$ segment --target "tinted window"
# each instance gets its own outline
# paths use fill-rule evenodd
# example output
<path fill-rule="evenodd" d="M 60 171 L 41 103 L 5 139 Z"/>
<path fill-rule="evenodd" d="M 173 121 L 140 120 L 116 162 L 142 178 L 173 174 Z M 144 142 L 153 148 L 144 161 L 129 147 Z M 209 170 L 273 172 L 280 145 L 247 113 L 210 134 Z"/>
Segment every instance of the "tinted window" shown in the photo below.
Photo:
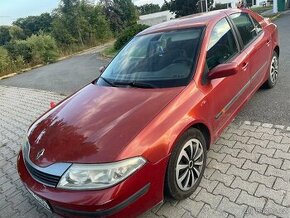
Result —
<path fill-rule="evenodd" d="M 209 70 L 220 64 L 225 62 L 235 55 L 238 51 L 237 45 L 232 31 L 230 26 L 226 19 L 221 19 L 216 25 L 213 29 L 211 35 L 207 53 L 207 65 Z"/>
<path fill-rule="evenodd" d="M 195 65 L 201 36 L 203 29 L 202 27 L 188 29 L 176 30 L 166 32 L 162 32 L 145 35 L 137 36 L 131 40 L 113 60 L 106 69 L 102 75 L 104 79 L 100 78 L 97 82 L 98 85 L 108 85 L 110 84 L 127 87 L 133 84 L 145 84 L 149 87 L 159 87 L 157 88 L 183 86 L 188 84 L 192 77 L 194 65 Z"/>
<path fill-rule="evenodd" d="M 262 31 L 262 27 L 261 26 L 257 21 L 258 20 L 256 20 L 252 17 L 253 22 L 257 33 L 258 34 Z"/>
<path fill-rule="evenodd" d="M 240 34 L 244 45 L 246 45 L 257 35 L 256 30 L 249 16 L 245 13 L 238 13 L 230 15 L 230 17 L 233 21 L 237 28 Z"/>

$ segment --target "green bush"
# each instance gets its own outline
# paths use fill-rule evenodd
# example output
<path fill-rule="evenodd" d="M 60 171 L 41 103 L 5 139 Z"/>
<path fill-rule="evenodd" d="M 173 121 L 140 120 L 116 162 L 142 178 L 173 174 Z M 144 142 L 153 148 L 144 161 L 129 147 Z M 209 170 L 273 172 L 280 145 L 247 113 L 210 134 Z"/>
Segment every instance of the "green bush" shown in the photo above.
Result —
<path fill-rule="evenodd" d="M 13 72 L 17 70 L 18 69 L 17 67 L 21 65 L 22 68 L 22 65 L 23 61 L 19 59 L 15 60 L 12 60 L 9 55 L 8 51 L 3 47 L 0 47 L 0 76 L 2 76 Z"/>
<path fill-rule="evenodd" d="M 31 49 L 32 55 L 32 61 L 30 61 L 34 64 L 36 64 L 45 63 L 43 64 L 55 62 L 58 56 L 58 52 L 56 43 L 53 37 L 49 36 L 51 35 L 39 34 L 41 35 L 33 35 L 26 40 L 29 45 Z"/>
<path fill-rule="evenodd" d="M 114 45 L 115 49 L 118 50 L 122 48 L 128 41 L 138 33 L 145 29 L 149 27 L 149 26 L 141 24 L 136 24 L 134 25 L 129 27 L 125 29 L 117 39 Z"/>
<path fill-rule="evenodd" d="M 226 3 L 222 4 L 224 3 L 216 3 L 214 8 L 211 10 L 218 10 L 223 9 L 227 9 L 227 4 Z"/>
<path fill-rule="evenodd" d="M 24 59 L 23 60 L 26 64 L 31 62 L 32 60 L 32 50 L 30 44 L 25 40 L 16 40 L 18 41 L 14 41 L 9 43 L 4 47 L 6 48 L 8 52 L 10 57 L 14 60 L 16 60 L 20 58 Z"/>

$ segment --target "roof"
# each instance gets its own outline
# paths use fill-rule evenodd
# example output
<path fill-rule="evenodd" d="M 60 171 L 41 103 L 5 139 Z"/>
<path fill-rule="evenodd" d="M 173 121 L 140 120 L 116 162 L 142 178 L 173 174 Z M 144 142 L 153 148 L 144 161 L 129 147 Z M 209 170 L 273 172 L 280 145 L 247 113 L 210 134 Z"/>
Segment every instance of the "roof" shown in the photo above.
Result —
<path fill-rule="evenodd" d="M 233 11 L 237 12 L 237 9 L 225 9 L 221 10 L 218 10 L 205 13 L 200 13 L 187 16 L 175 19 L 155 25 L 146 29 L 137 35 L 142 35 L 156 32 L 160 32 L 173 29 L 177 29 L 188 28 L 196 26 L 203 26 L 208 25 L 208 23 L 216 20 L 226 16 L 226 13 L 229 13 Z"/>

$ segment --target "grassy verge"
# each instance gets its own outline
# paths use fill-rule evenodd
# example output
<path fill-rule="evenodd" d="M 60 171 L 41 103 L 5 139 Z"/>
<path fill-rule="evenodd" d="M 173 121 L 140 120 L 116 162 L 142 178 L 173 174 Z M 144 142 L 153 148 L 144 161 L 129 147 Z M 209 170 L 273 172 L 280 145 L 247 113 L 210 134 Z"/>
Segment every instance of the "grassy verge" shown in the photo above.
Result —
<path fill-rule="evenodd" d="M 272 6 L 268 6 L 264 7 L 262 6 L 258 6 L 260 7 L 252 7 L 251 10 L 255 12 L 260 14 L 264 12 L 273 8 Z"/>
<path fill-rule="evenodd" d="M 103 50 L 103 52 L 101 52 L 101 55 L 108 58 L 113 58 L 118 52 L 119 51 L 115 49 L 114 45 L 110 46 Z"/>

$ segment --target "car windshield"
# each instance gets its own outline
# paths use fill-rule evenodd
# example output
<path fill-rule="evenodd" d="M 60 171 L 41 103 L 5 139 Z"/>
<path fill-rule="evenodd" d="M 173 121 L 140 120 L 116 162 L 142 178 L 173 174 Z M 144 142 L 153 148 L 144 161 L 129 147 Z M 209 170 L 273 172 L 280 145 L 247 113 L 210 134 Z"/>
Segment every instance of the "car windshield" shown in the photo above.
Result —
<path fill-rule="evenodd" d="M 147 88 L 161 88 L 183 86 L 187 85 L 192 78 L 201 39 L 203 28 L 201 27 L 186 29 L 163 32 L 160 32 L 146 35 L 136 36 L 122 49 L 105 70 L 96 82 L 97 85 L 104 86 L 132 87 Z"/>

